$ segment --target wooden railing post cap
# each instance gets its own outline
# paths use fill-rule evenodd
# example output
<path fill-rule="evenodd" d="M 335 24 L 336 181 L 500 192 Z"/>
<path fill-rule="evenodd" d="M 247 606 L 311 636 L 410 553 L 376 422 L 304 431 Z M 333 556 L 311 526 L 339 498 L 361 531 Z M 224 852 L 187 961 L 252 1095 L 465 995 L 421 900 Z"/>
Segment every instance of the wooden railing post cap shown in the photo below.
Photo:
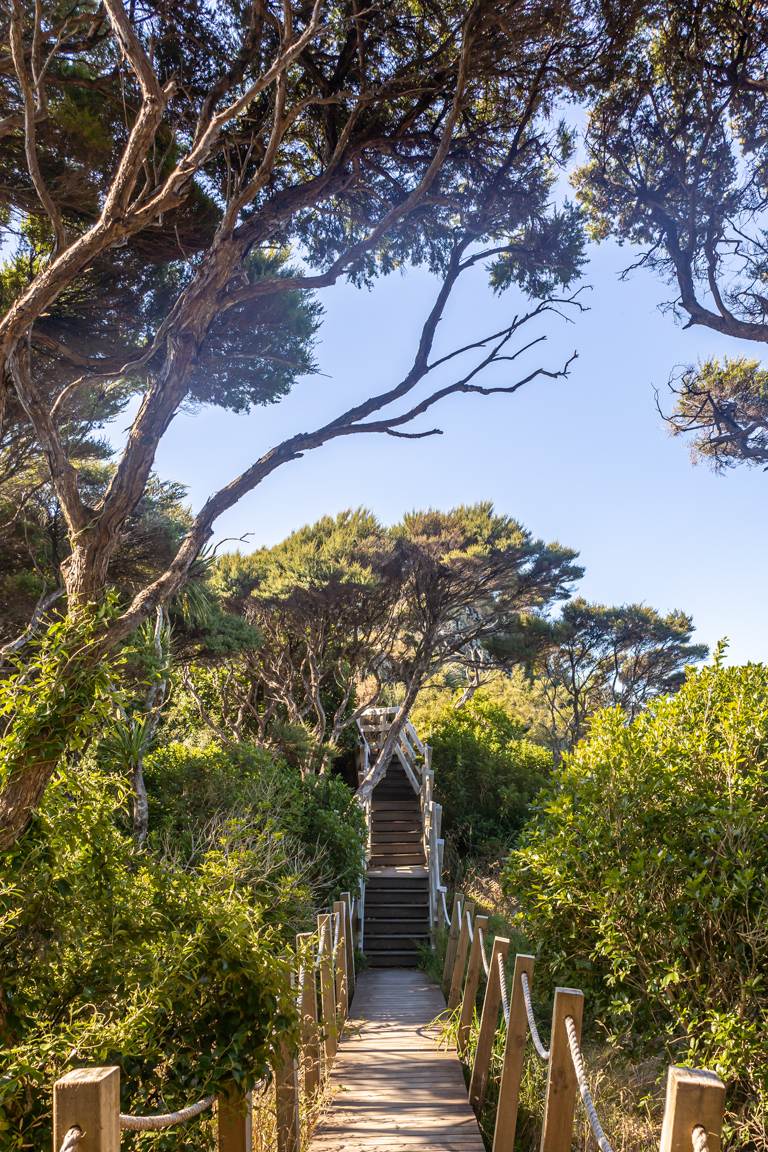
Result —
<path fill-rule="evenodd" d="M 59 1148 L 68 1130 L 72 1127 L 79 1126 L 83 1130 L 82 1152 L 119 1152 L 120 1138 L 119 1112 L 120 1098 L 120 1069 L 116 1066 L 104 1066 L 71 1070 L 54 1083 L 54 1148 Z"/>
<path fill-rule="evenodd" d="M 666 1100 L 660 1147 L 660 1152 L 690 1152 L 693 1129 L 699 1125 L 707 1131 L 709 1152 L 718 1152 L 719 1147 L 725 1099 L 725 1084 L 715 1072 L 679 1066 L 670 1066 L 668 1070 Z"/>

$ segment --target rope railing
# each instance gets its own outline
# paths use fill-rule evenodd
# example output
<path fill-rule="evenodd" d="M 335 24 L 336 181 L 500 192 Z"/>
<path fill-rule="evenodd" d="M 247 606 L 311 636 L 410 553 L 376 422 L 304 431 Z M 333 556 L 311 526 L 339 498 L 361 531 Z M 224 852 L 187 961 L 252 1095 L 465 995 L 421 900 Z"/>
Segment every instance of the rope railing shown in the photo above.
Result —
<path fill-rule="evenodd" d="M 497 956 L 501 1003 L 505 1026 L 508 1030 L 510 1021 L 510 1011 L 508 995 L 506 974 L 503 955 L 500 951 Z"/>
<path fill-rule="evenodd" d="M 521 982 L 526 1014 L 528 1023 L 528 1027 L 535 1050 L 540 1059 L 544 1062 L 548 1062 L 551 1054 L 549 1049 L 546 1048 L 541 1040 L 536 1023 L 531 999 L 529 982 L 526 973 L 522 973 L 521 978 Z"/>
<path fill-rule="evenodd" d="M 119 1120 L 121 1129 L 138 1132 L 160 1131 L 173 1126 L 184 1123 L 200 1115 L 212 1107 L 216 1096 L 210 1095 L 183 1109 L 169 1113 L 146 1116 L 139 1116 L 120 1113 Z"/>
<path fill-rule="evenodd" d="M 691 1135 L 691 1141 L 693 1152 L 709 1152 L 709 1144 L 707 1130 L 701 1125 L 696 1125 L 693 1129 Z"/>
<path fill-rule="evenodd" d="M 478 928 L 478 938 L 479 952 L 483 968 L 486 978 L 489 978 L 489 961 L 486 954 L 484 933 L 482 928 Z"/>
<path fill-rule="evenodd" d="M 565 1025 L 571 1057 L 583 1105 L 593 1134 L 601 1152 L 613 1152 L 613 1148 L 606 1135 L 599 1120 L 587 1081 L 582 1054 L 574 1021 L 571 1016 L 566 1016 Z"/>
<path fill-rule="evenodd" d="M 84 1137 L 84 1133 L 79 1126 L 73 1126 L 66 1131 L 58 1152 L 76 1152 L 77 1147 Z"/>
<path fill-rule="evenodd" d="M 441 885 L 440 889 L 440 893 L 442 904 L 443 916 L 446 927 L 450 928 L 451 924 L 451 917 L 448 909 L 446 895 L 447 889 Z"/>
<path fill-rule="evenodd" d="M 569 1147 L 579 1096 L 598 1152 L 614 1152 L 600 1121 L 588 1081 L 580 1040 L 584 998 L 580 989 L 555 988 L 549 1049 L 543 1044 L 536 1021 L 531 994 L 535 956 L 518 954 L 514 958 L 514 975 L 508 988 L 506 962 L 509 957 L 510 940 L 495 937 L 489 962 L 486 955 L 486 938 L 490 944 L 487 915 L 477 914 L 462 892 L 455 892 L 443 974 L 449 1012 L 455 1012 L 456 1046 L 460 1059 L 472 1061 L 469 1071 L 469 1101 L 479 1119 L 483 1115 L 484 1103 L 496 1058 L 498 1030 L 503 1029 L 503 1052 L 497 1088 L 495 1127 L 490 1152 L 514 1152 L 518 1107 L 529 1033 L 538 1058 L 547 1064 L 541 1148 L 546 1152 Z M 722 1128 L 725 1088 L 718 1076 L 708 1071 L 671 1066 L 668 1071 L 667 1097 L 661 1141 L 662 1152 L 688 1148 L 693 1152 L 709 1152 L 713 1134 L 718 1138 Z M 477 1013 L 482 969 L 487 974 L 479 1017 Z M 471 1035 L 474 1019 L 478 1020 L 474 1044 Z"/>

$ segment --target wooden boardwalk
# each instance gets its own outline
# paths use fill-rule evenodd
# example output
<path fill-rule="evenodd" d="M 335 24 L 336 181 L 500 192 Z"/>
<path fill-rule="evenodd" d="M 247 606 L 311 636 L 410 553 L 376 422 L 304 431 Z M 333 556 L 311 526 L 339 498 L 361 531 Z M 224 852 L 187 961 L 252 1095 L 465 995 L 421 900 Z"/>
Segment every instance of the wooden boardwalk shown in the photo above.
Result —
<path fill-rule="evenodd" d="M 396 1152 L 413 1149 L 422 1152 L 485 1152 L 473 1111 L 469 1105 L 461 1066 L 454 1051 L 438 1050 L 430 1023 L 446 1006 L 440 990 L 423 973 L 409 969 L 384 968 L 364 971 L 359 975 L 352 1007 L 331 1076 L 332 1102 L 311 1139 L 310 1152 Z"/>

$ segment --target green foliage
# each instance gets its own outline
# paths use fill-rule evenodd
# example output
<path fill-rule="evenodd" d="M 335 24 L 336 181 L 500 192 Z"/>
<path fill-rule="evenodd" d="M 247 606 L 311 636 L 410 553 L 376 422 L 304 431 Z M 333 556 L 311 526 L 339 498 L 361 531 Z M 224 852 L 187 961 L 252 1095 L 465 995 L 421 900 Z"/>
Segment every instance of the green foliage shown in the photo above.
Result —
<path fill-rule="evenodd" d="M 102 774 L 80 759 L 57 776 L 49 788 L 32 830 L 4 857 L 0 885 L 0 949 L 3 959 L 3 997 L 0 1003 L 0 1041 L 5 1049 L 0 1094 L 0 1143 L 9 1150 L 49 1144 L 50 1085 L 67 1067 L 119 1063 L 123 1078 L 123 1110 L 151 1112 L 177 1107 L 234 1079 L 245 1087 L 261 1075 L 272 1052 L 275 1032 L 295 1027 L 285 935 L 276 926 L 286 908 L 279 884 L 270 881 L 265 870 L 280 844 L 239 840 L 223 831 L 209 840 L 193 865 L 137 851 L 121 825 L 126 799 L 122 782 L 113 777 L 106 785 Z M 208 1147 L 196 1131 L 191 1145 L 160 1137 L 150 1142 L 156 1148 Z"/>
<path fill-rule="evenodd" d="M 707 463 L 717 472 L 743 464 L 765 467 L 768 463 L 768 372 L 758 360 L 737 357 L 710 360 L 684 370 L 673 387 L 675 394 L 675 409 L 666 420 L 673 433 L 691 435 L 691 454 L 693 459 Z"/>
<path fill-rule="evenodd" d="M 110 597 L 101 608 L 69 615 L 54 622 L 38 637 L 32 638 L 22 654 L 9 658 L 10 674 L 0 681 L 0 786 L 6 785 L 30 758 L 42 761 L 55 760 L 66 751 L 82 751 L 93 731 L 109 715 L 112 695 L 111 675 L 119 662 L 98 658 L 94 651 L 100 631 L 114 611 L 114 600 Z"/>
<path fill-rule="evenodd" d="M 554 982 L 583 985 L 616 1029 L 626 1028 L 653 1041 L 662 1031 L 675 1060 L 715 1069 L 730 1083 L 732 1102 L 742 1108 L 744 1130 L 768 1101 L 768 1069 L 764 1057 L 768 971 L 768 920 L 763 879 L 768 868 L 768 666 L 752 665 L 734 668 L 712 667 L 691 674 L 677 696 L 657 699 L 630 725 L 619 709 L 605 711 L 594 720 L 589 738 L 568 756 L 541 797 L 521 847 L 511 853 L 505 873 L 506 892 L 519 903 L 526 929 L 541 949 L 543 965 Z"/>
<path fill-rule="evenodd" d="M 364 822 L 362 810 L 348 787 L 338 777 L 302 778 L 300 771 L 255 745 L 243 744 L 225 747 L 215 744 L 196 749 L 174 742 L 150 753 L 145 759 L 145 778 L 150 802 L 150 844 L 160 847 L 167 845 L 179 856 L 194 860 L 218 828 L 239 828 L 250 835 L 283 841 L 284 856 L 276 862 L 276 873 L 290 880 L 297 862 L 305 881 L 323 904 L 340 891 L 357 889 L 364 841 Z"/>
<path fill-rule="evenodd" d="M 530 804 L 547 777 L 552 763 L 551 754 L 525 737 L 525 727 L 499 703 L 481 689 L 466 703 L 457 708 L 458 696 L 415 714 L 422 737 L 432 745 L 437 799 L 444 807 L 444 829 L 451 834 L 460 850 L 473 850 L 493 839 L 508 844 L 513 840 L 527 817 Z"/>

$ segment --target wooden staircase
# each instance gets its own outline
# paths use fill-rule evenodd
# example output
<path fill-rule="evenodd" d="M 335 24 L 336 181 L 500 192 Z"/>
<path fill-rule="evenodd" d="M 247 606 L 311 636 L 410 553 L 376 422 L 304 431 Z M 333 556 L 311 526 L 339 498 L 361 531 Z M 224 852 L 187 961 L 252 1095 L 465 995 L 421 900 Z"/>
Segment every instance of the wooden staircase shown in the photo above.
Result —
<path fill-rule="evenodd" d="M 399 760 L 393 757 L 385 775 L 373 791 L 371 811 L 371 849 L 366 882 L 364 938 L 366 956 L 373 967 L 414 967 L 418 965 L 420 949 L 430 943 L 429 904 L 429 885 L 423 843 L 423 828 L 420 802 Z"/>

